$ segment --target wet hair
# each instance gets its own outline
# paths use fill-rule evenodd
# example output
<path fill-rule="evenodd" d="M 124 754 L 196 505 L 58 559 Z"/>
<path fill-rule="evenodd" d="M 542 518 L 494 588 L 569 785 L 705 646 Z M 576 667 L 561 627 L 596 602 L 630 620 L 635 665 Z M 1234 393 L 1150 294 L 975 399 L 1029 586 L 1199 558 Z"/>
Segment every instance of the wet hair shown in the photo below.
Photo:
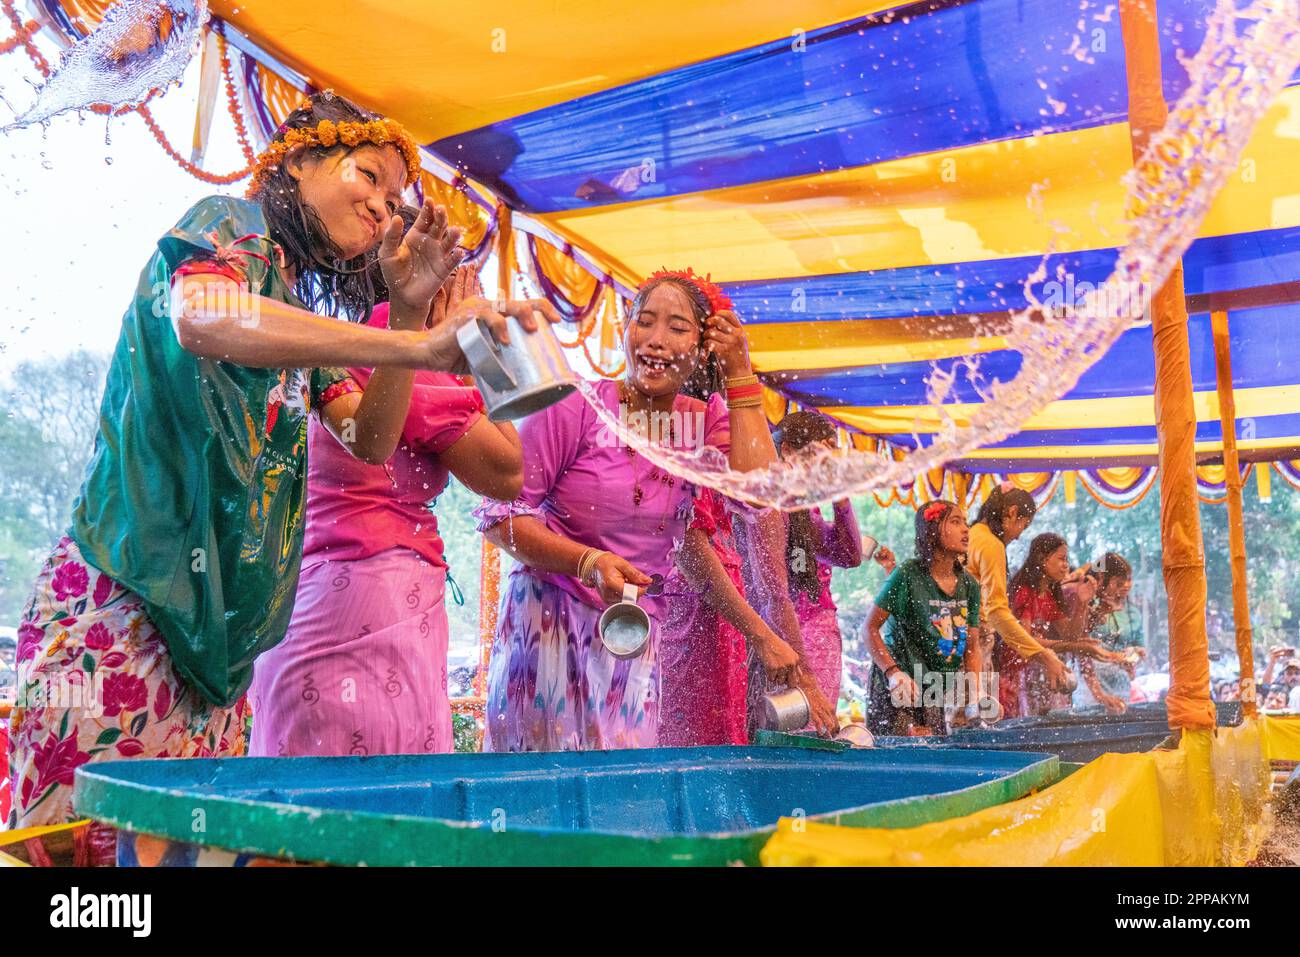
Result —
<path fill-rule="evenodd" d="M 368 269 L 376 303 L 389 301 L 390 293 L 383 275 L 378 259 L 378 248 L 367 253 Z M 394 213 L 403 220 L 403 234 L 410 230 L 414 224 L 419 213 L 419 208 L 408 204 L 404 204 Z"/>
<path fill-rule="evenodd" d="M 631 306 L 630 321 L 634 321 L 640 314 L 651 292 L 663 284 L 671 285 L 683 292 L 691 305 L 693 318 L 700 324 L 700 345 L 703 346 L 704 324 L 713 311 L 709 299 L 701 289 L 688 279 L 677 276 L 662 276 L 647 281 L 637 291 Z M 725 393 L 725 380 L 720 363 L 715 355 L 710 354 L 696 364 L 695 368 L 684 382 L 680 392 L 684 395 L 707 402 L 714 393 Z"/>
<path fill-rule="evenodd" d="M 976 519 L 976 524 L 984 523 L 994 535 L 1001 539 L 1004 532 L 1004 522 L 1011 508 L 1016 508 L 1021 515 L 1032 520 L 1036 513 L 1037 507 L 1032 495 L 1023 489 L 1013 486 L 1005 492 L 999 484 L 992 491 L 982 505 Z"/>
<path fill-rule="evenodd" d="M 1044 565 L 1048 557 L 1059 549 L 1068 545 L 1060 535 L 1051 532 L 1038 535 L 1032 541 L 1024 563 L 1011 579 L 1008 586 L 1008 591 L 1012 596 L 1020 587 L 1027 587 L 1035 593 L 1039 591 L 1046 576 Z M 1051 582 L 1049 590 L 1059 608 L 1065 609 L 1065 598 L 1060 582 Z"/>
<path fill-rule="evenodd" d="M 957 506 L 954 502 L 943 500 L 933 500 L 918 508 L 915 514 L 915 548 L 917 557 L 928 569 L 936 553 L 940 550 L 942 524 Z M 932 510 L 935 505 L 945 506 L 933 519 L 926 519 L 926 513 Z M 954 570 L 959 575 L 965 570 L 959 557 L 954 562 Z"/>
<path fill-rule="evenodd" d="M 313 209 L 303 203 L 298 182 L 290 173 L 284 161 L 270 170 L 255 200 L 259 202 L 271 236 L 283 249 L 287 265 L 297 273 L 293 292 L 313 311 L 361 322 L 367 320 L 377 299 L 370 267 L 374 259 L 369 252 L 349 260 L 343 260 L 324 223 Z M 273 141 L 282 141 L 287 130 L 314 127 L 322 121 L 363 123 L 383 118 L 328 90 L 312 95 L 304 106 L 294 110 L 276 130 Z M 359 148 L 340 143 L 332 147 L 318 146 L 303 147 L 306 152 L 318 157 L 339 153 L 348 154 Z"/>
<path fill-rule="evenodd" d="M 1099 576 L 1099 587 L 1104 587 L 1114 580 L 1129 580 L 1133 577 L 1130 563 L 1117 553 L 1108 552 L 1093 564 Z"/>
<path fill-rule="evenodd" d="M 817 573 L 816 552 L 817 540 L 809 510 L 800 510 L 789 513 L 787 551 L 787 565 L 790 595 L 793 599 L 801 592 L 814 600 L 821 595 L 821 583 Z M 799 410 L 785 416 L 775 430 L 773 437 L 778 450 L 785 444 L 797 451 L 815 442 L 835 438 L 835 427 L 827 417 L 814 410 Z"/>

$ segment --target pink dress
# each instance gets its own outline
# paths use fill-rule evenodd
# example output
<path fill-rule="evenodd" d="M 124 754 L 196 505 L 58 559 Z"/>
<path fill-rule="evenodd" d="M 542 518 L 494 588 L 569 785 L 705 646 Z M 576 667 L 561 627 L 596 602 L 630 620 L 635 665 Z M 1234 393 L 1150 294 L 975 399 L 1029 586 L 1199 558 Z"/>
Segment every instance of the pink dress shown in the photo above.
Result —
<path fill-rule="evenodd" d="M 521 566 L 516 567 L 505 586 L 488 676 L 485 751 L 576 750 L 655 746 L 658 737 L 660 624 L 666 613 L 665 597 L 643 597 L 640 603 L 652 619 L 651 637 L 642 656 L 624 660 L 609 655 L 595 629 L 605 605 L 597 591 L 571 576 Z M 680 543 L 691 515 L 693 488 L 633 454 L 602 424 L 583 396 L 577 393 L 526 419 L 519 428 L 524 451 L 525 479 L 522 495 L 511 504 L 486 500 L 476 513 L 481 531 L 521 515 L 534 516 L 568 539 L 618 554 L 648 575 L 669 575 L 675 542 Z M 673 408 L 682 426 L 675 443 L 679 447 L 711 446 L 722 456 L 729 446 L 729 425 L 724 400 L 715 395 L 708 404 L 679 395 Z M 613 414 L 618 414 L 618 382 L 606 379 L 594 385 L 600 400 Z"/>
<path fill-rule="evenodd" d="M 805 648 L 805 655 L 823 693 L 833 706 L 838 702 L 841 679 L 842 638 L 837 619 L 837 609 L 832 597 L 830 587 L 832 567 L 852 568 L 861 564 L 862 556 L 860 532 L 851 504 L 843 501 L 834 503 L 834 520 L 828 524 L 817 508 L 809 511 L 816 540 L 815 556 L 817 576 L 821 586 L 818 597 L 814 599 L 801 589 L 792 588 L 791 592 Z"/>
<path fill-rule="evenodd" d="M 660 647 L 662 699 L 660 716 L 659 745 L 669 747 L 747 743 L 746 707 L 747 689 L 747 640 L 709 605 L 704 594 L 695 591 L 676 568 L 665 582 L 665 594 L 670 599 Z M 733 542 L 731 520 L 722 496 L 707 488 L 697 498 L 690 528 L 704 532 L 737 591 L 744 596 L 740 557 Z"/>
<path fill-rule="evenodd" d="M 249 698 L 254 712 L 251 755 L 360 755 L 451 751 L 452 739 L 446 668 L 448 632 L 444 595 L 447 568 L 432 506 L 450 478 L 438 456 L 460 440 L 483 413 L 479 393 L 450 374 L 418 372 L 399 448 L 384 466 L 369 465 L 353 457 L 321 424 L 311 422 L 308 455 L 308 507 L 303 566 L 287 638 L 258 659 Z M 388 305 L 380 304 L 371 316 L 370 325 L 387 327 Z M 369 370 L 349 370 L 361 384 L 368 380 Z"/>

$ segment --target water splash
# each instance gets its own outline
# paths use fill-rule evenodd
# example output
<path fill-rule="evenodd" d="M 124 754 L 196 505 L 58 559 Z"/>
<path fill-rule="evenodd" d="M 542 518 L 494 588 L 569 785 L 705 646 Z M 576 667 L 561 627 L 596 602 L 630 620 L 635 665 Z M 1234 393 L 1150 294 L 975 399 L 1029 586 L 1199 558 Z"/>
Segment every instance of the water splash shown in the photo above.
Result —
<path fill-rule="evenodd" d="M 0 132 L 46 121 L 62 113 L 101 104 L 118 107 L 142 103 L 153 90 L 162 90 L 180 80 L 209 14 L 207 0 L 139 0 L 135 2 L 115 4 L 108 10 L 101 25 L 66 52 L 48 80 L 38 88 L 34 104 Z"/>
<path fill-rule="evenodd" d="M 606 409 L 589 383 L 580 388 L 606 427 L 660 468 L 750 504 L 791 510 L 829 503 L 836 499 L 912 483 L 919 474 L 1015 434 L 1027 420 L 1070 390 L 1133 322 L 1143 318 L 1146 304 L 1133 289 L 1159 290 L 1191 243 L 1217 192 L 1231 175 L 1254 128 L 1300 64 L 1300 0 L 1256 0 L 1239 10 L 1236 0 L 1220 0 L 1208 21 L 1204 42 L 1187 64 L 1191 82 L 1138 162 L 1124 178 L 1130 213 L 1128 233 L 1111 275 L 1077 303 L 1054 308 L 1036 299 L 1032 288 L 1046 277 L 1046 256 L 1024 285 L 1030 306 L 1012 315 L 1006 345 L 1023 356 L 1019 373 L 1011 381 L 983 381 L 973 360 L 961 367 L 984 402 L 968 417 L 955 419 L 942 401 L 950 392 L 955 371 L 944 373 L 935 364 L 929 380 L 930 401 L 939 423 L 931 444 L 901 459 L 853 450 L 827 452 L 793 466 L 782 463 L 748 473 L 733 472 L 711 450 L 677 451 L 649 442 Z M 1039 198 L 1037 188 L 1027 197 L 1032 207 Z"/>

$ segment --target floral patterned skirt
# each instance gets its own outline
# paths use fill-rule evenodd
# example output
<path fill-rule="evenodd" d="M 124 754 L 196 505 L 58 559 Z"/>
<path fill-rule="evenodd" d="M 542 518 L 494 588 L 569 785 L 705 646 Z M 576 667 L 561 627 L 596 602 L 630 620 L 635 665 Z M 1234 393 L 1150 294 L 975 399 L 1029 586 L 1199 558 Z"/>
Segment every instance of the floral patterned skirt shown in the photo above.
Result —
<path fill-rule="evenodd" d="M 625 661 L 608 654 L 596 631 L 601 611 L 586 605 L 559 588 L 516 567 L 509 578 L 493 646 L 488 679 L 484 751 L 556 751 L 654 747 L 657 741 L 659 708 L 658 623 L 654 623 L 643 655 Z"/>
<path fill-rule="evenodd" d="M 71 803 L 75 768 L 92 761 L 140 757 L 201 757 L 242 755 L 245 743 L 245 700 L 223 709 L 208 702 L 175 673 L 163 636 L 148 616 L 142 598 L 86 564 L 75 542 L 66 536 L 59 541 L 40 572 L 17 636 L 18 700 L 10 718 L 8 756 L 14 803 L 8 824 L 15 828 L 68 822 L 77 819 Z"/>

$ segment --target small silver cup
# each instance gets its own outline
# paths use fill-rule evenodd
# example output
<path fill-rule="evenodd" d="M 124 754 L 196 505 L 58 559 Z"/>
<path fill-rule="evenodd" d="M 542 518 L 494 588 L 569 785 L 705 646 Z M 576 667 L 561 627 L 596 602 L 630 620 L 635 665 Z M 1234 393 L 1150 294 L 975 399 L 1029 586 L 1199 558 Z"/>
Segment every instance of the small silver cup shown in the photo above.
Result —
<path fill-rule="evenodd" d="M 769 730 L 785 732 L 798 730 L 806 726 L 810 720 L 811 710 L 807 697 L 800 688 L 788 688 L 783 690 L 770 692 L 764 696 L 765 727 Z"/>
<path fill-rule="evenodd" d="M 507 322 L 510 342 L 504 346 L 497 343 L 482 320 L 466 323 L 457 332 L 457 340 L 470 366 L 491 420 L 496 421 L 519 419 L 558 402 L 577 388 L 577 379 L 549 322 L 539 316 L 537 332 L 527 333 L 515 316 L 509 316 Z"/>
<path fill-rule="evenodd" d="M 874 737 L 864 725 L 852 723 L 842 728 L 835 736 L 835 740 L 846 742 L 853 748 L 871 748 L 875 747 Z"/>
<path fill-rule="evenodd" d="M 623 591 L 623 600 L 610 606 L 602 613 L 598 623 L 598 632 L 602 642 L 611 655 L 620 659 L 633 659 L 644 653 L 651 629 L 651 621 L 647 613 L 636 602 L 638 591 L 635 585 L 625 583 Z"/>

